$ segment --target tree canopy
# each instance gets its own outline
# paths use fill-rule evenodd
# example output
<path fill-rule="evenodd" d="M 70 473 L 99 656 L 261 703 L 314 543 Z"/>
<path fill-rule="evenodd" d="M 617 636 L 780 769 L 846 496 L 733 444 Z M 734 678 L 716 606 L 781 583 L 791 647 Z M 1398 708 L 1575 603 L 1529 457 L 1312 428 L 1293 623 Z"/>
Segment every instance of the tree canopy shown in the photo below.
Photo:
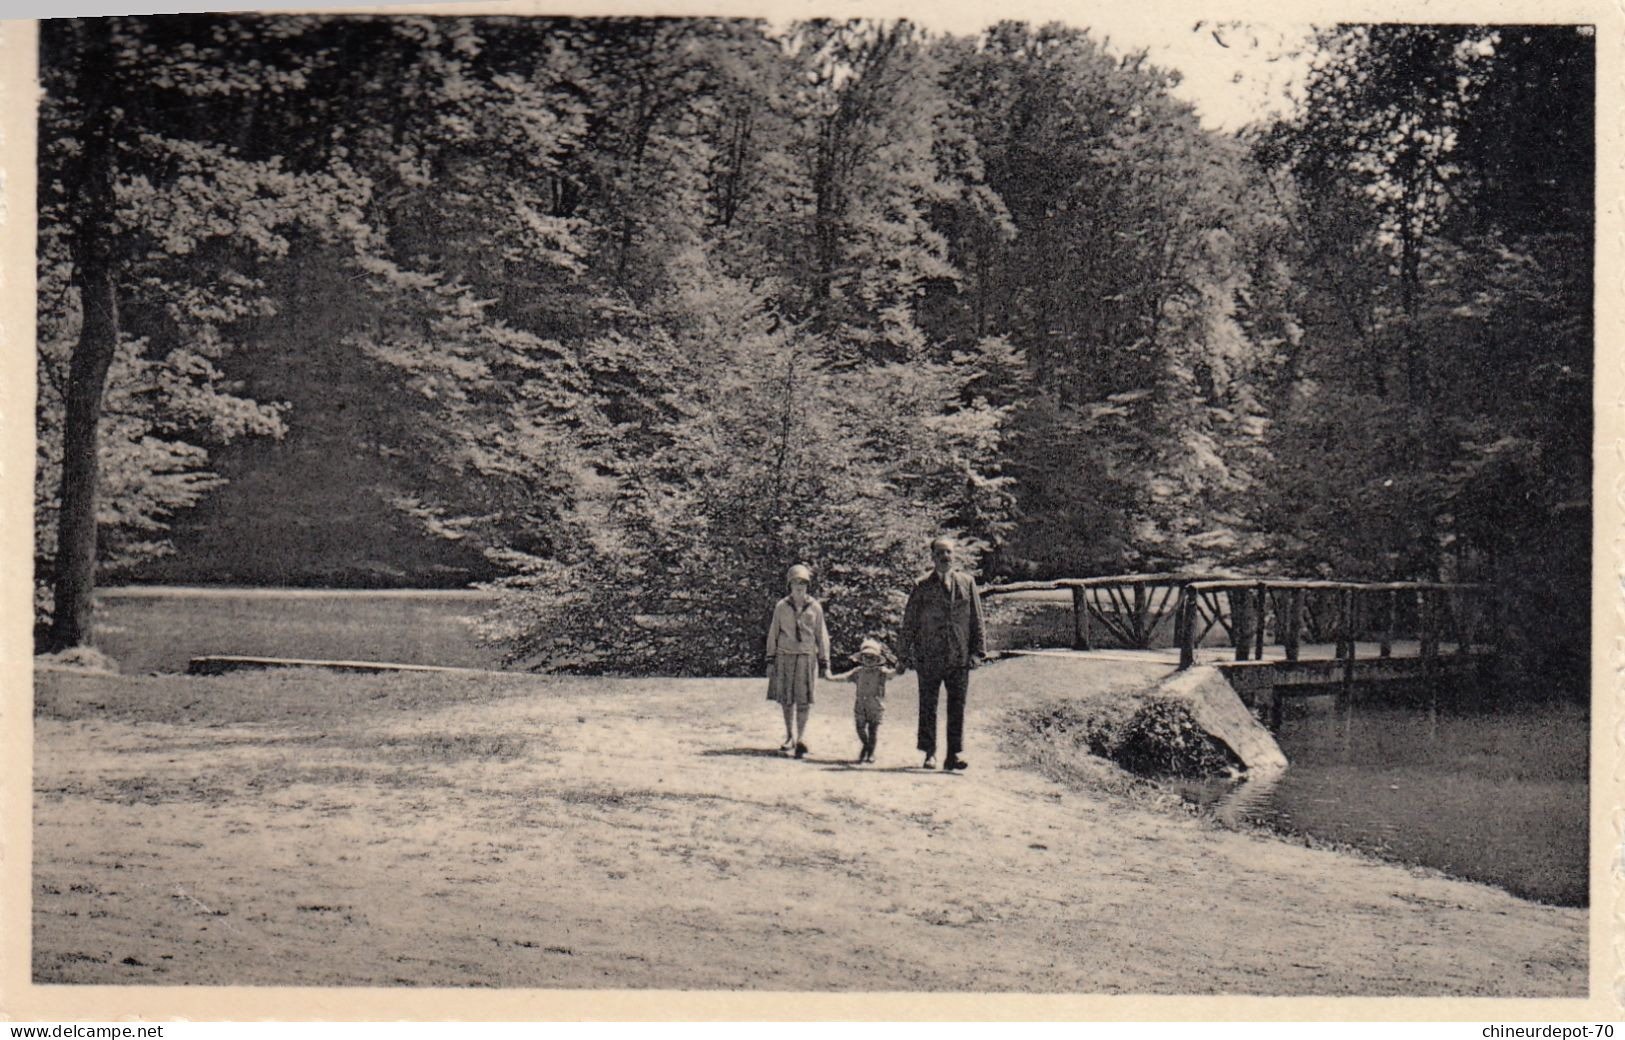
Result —
<path fill-rule="evenodd" d="M 39 412 L 36 530 L 41 612 L 56 646 L 87 640 L 94 575 L 153 573 L 167 551 L 226 578 L 254 548 L 282 547 L 261 580 L 376 580 L 398 562 L 414 581 L 485 579 L 507 591 L 493 630 L 527 666 L 602 671 L 736 671 L 755 667 L 756 633 L 791 561 L 812 564 L 842 643 L 887 632 L 931 534 L 955 533 L 986 578 L 1216 568 L 1263 574 L 1492 580 L 1530 607 L 1518 632 L 1528 662 L 1584 668 L 1589 537 L 1594 39 L 1576 27 L 1340 26 L 1318 32 L 1303 103 L 1287 116 L 1231 134 L 1209 130 L 1173 92 L 1176 76 L 1081 29 L 1002 22 L 973 37 L 933 34 L 906 22 L 220 15 L 63 20 L 42 27 Z"/>

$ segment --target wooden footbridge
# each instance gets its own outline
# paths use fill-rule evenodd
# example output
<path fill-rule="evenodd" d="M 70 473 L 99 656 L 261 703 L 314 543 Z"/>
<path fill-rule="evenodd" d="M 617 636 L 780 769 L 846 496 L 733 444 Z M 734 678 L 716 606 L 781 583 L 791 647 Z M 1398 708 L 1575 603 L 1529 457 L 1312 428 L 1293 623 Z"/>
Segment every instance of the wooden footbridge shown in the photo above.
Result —
<path fill-rule="evenodd" d="M 1280 695 L 1311 692 L 1331 686 L 1346 696 L 1356 684 L 1417 680 L 1475 672 L 1494 656 L 1499 628 L 1495 598 L 1487 585 L 1428 582 L 1373 582 L 1239 577 L 1231 575 L 1131 574 L 1008 583 L 983 588 L 984 600 L 1041 598 L 1060 591 L 1070 593 L 1072 620 L 1069 651 L 1163 661 L 1182 670 L 1199 663 L 1218 665 L 1250 706 L 1278 708 Z"/>

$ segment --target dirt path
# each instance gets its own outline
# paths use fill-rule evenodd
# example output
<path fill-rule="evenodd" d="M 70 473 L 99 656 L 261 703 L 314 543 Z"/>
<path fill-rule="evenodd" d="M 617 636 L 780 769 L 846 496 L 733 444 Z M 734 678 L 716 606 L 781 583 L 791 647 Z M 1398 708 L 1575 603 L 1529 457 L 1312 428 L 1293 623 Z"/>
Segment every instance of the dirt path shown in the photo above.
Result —
<path fill-rule="evenodd" d="M 1000 713 L 1033 690 L 994 664 L 977 676 L 970 719 L 972 771 L 955 777 L 915 769 L 911 678 L 894 683 L 876 767 L 851 767 L 850 688 L 828 687 L 814 719 L 812 761 L 777 757 L 778 721 L 758 682 L 727 680 L 561 680 L 250 675 L 218 679 L 40 676 L 36 719 L 34 969 L 36 982 L 109 983 L 1014 991 L 1088 993 L 1578 996 L 1585 994 L 1586 912 L 1528 904 L 1494 889 L 1232 832 L 1060 788 L 990 746 Z M 1142 681 L 1140 666 L 1119 664 L 1116 681 Z"/>

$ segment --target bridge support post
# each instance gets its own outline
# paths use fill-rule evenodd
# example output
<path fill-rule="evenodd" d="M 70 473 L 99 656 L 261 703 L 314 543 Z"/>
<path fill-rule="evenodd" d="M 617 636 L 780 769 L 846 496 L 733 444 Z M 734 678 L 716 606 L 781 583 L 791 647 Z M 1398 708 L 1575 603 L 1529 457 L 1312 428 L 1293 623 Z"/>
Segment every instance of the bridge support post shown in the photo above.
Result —
<path fill-rule="evenodd" d="M 1226 595 L 1230 606 L 1232 630 L 1231 634 L 1235 651 L 1235 661 L 1248 661 L 1251 638 L 1251 621 L 1250 616 L 1251 590 L 1240 588 L 1226 590 Z"/>
<path fill-rule="evenodd" d="M 1190 668 L 1194 663 L 1196 607 L 1197 596 L 1188 586 L 1181 589 L 1176 609 L 1177 637 L 1180 648 L 1180 670 Z"/>
<path fill-rule="evenodd" d="M 1438 651 L 1438 639 L 1434 606 L 1434 596 L 1432 590 L 1422 589 L 1418 593 L 1420 656 L 1421 656 L 1424 676 L 1431 685 L 1436 676 Z"/>
<path fill-rule="evenodd" d="M 1173 640 L 1176 647 L 1180 648 L 1182 657 L 1185 643 L 1185 628 L 1186 618 L 1185 613 L 1186 591 L 1182 586 L 1178 593 L 1173 614 Z"/>
<path fill-rule="evenodd" d="M 1454 655 L 1459 655 L 1468 649 L 1470 638 L 1467 626 L 1464 621 L 1468 611 L 1465 594 L 1457 593 L 1452 590 L 1444 589 L 1439 594 L 1441 609 L 1448 623 L 1451 638 L 1455 645 Z"/>
<path fill-rule="evenodd" d="M 1142 584 L 1135 584 L 1133 588 L 1133 602 L 1132 631 L 1136 649 L 1148 649 L 1150 644 L 1150 634 L 1147 622 L 1148 607 L 1146 587 Z"/>
<path fill-rule="evenodd" d="M 1257 587 L 1256 594 L 1256 614 L 1254 630 L 1254 659 L 1260 661 L 1264 660 L 1264 652 L 1268 598 L 1268 592 L 1264 583 L 1260 582 Z"/>
<path fill-rule="evenodd" d="M 1344 589 L 1342 593 L 1342 636 L 1344 643 L 1342 686 L 1343 695 L 1347 697 L 1352 694 L 1354 663 L 1356 655 L 1356 620 L 1355 615 L 1356 601 L 1354 589 Z"/>
<path fill-rule="evenodd" d="M 1298 660 L 1298 641 L 1303 633 L 1303 588 L 1294 588 L 1287 595 L 1287 632 L 1280 642 L 1287 652 L 1287 660 L 1292 661 Z"/>
<path fill-rule="evenodd" d="M 1390 658 L 1392 654 L 1392 646 L 1397 629 L 1398 605 L 1399 594 L 1397 590 L 1390 590 L 1386 596 L 1386 605 L 1387 613 L 1385 630 L 1380 646 L 1379 655 L 1383 658 Z"/>
<path fill-rule="evenodd" d="M 1303 617 L 1305 590 L 1297 588 L 1290 590 L 1287 627 L 1283 641 L 1286 659 L 1293 662 L 1299 660 L 1299 648 Z"/>
<path fill-rule="evenodd" d="M 1084 650 L 1092 650 L 1090 617 L 1086 588 L 1074 585 L 1071 590 L 1074 614 L 1073 619 L 1073 644 L 1075 649 Z"/>

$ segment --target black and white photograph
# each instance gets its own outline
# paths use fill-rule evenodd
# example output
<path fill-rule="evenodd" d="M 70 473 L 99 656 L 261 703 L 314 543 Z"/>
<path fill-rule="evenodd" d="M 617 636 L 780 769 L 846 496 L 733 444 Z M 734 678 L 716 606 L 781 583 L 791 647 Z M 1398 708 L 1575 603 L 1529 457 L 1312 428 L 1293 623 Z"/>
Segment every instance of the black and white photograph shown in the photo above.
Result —
<path fill-rule="evenodd" d="M 1 1016 L 50 1019 L 86 1000 L 106 1018 L 214 1003 L 226 1017 L 309 1018 L 279 991 L 366 995 L 390 1017 L 482 1016 L 523 993 L 538 1017 L 583 1017 L 623 999 L 636 1017 L 931 1017 L 932 994 L 1022 998 L 1026 1016 L 1077 1018 L 1151 997 L 1172 1017 L 1319 1018 L 1428 1017 L 1618 1019 L 1617 896 L 1618 359 L 1617 178 L 1621 17 L 1618 7 L 1395 9 L 1353 20 L 1332 9 L 1078 5 L 1034 15 L 993 5 L 910 10 L 502 8 L 136 13 L 0 22 L 33 92 L 0 97 L 33 144 L 4 143 L 13 299 L 6 327 L 6 535 L 33 552 L 6 570 L 17 680 L 6 693 L 10 889 Z M 674 990 L 714 1008 L 637 1001 Z"/>

